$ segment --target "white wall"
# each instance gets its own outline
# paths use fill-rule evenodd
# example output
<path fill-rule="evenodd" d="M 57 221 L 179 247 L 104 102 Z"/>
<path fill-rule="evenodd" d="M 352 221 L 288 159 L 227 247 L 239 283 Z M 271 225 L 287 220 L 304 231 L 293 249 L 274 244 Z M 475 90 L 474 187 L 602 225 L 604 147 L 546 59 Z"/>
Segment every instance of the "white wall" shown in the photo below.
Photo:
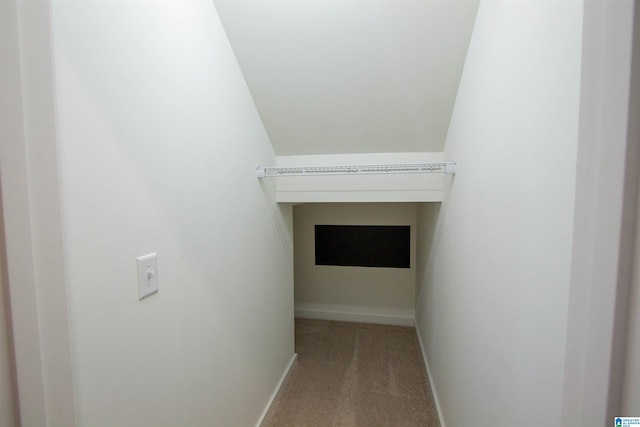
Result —
<path fill-rule="evenodd" d="M 6 256 L 5 284 L 9 291 L 15 372 L 17 379 L 17 414 L 21 425 L 75 425 L 75 410 L 68 314 L 68 299 L 62 235 L 62 219 L 57 151 L 57 137 L 51 37 L 50 6 L 48 1 L 29 2 L 9 0 L 0 2 L 0 55 L 2 59 L 0 83 L 1 114 L 0 119 L 0 170 L 2 186 L 2 210 Z"/>
<path fill-rule="evenodd" d="M 79 2 L 54 2 L 52 15 L 57 101 L 57 116 L 64 239 L 78 424 L 82 426 L 163 426 L 192 425 L 255 426 L 293 355 L 293 318 L 291 236 L 286 226 L 292 209 L 279 209 L 271 203 L 275 196 L 255 178 L 254 165 L 275 163 L 275 156 L 211 1 L 179 1 Z M 159 293 L 138 302 L 135 257 L 157 251 L 158 255 Z"/>
<path fill-rule="evenodd" d="M 583 45 L 581 79 L 579 133 L 572 262 L 567 331 L 562 424 L 587 424 L 606 425 L 621 412 L 623 402 L 624 364 L 627 337 L 628 309 L 633 271 L 634 230 L 637 220 L 636 202 L 638 194 L 640 140 L 637 119 L 640 110 L 637 66 L 632 66 L 632 47 L 635 51 L 637 65 L 639 39 L 634 41 L 634 9 L 638 4 L 633 0 L 609 2 L 585 0 L 584 5 Z M 630 79 L 633 67 L 636 77 Z"/>
<path fill-rule="evenodd" d="M 8 279 L 5 228 L 6 222 L 3 203 L 6 198 L 7 189 L 3 189 L 3 180 L 7 176 L 0 174 L 0 425 L 11 427 L 16 426 L 16 404 L 13 387 L 11 354 L 14 350 L 9 338 L 10 337 L 9 286 Z M 0 5 L 0 57 L 2 61 L 0 68 L 0 100 L 16 102 L 15 92 L 20 88 L 15 84 L 19 81 L 18 52 L 18 43 L 17 12 L 15 3 L 3 1 Z M 16 138 L 16 133 L 21 127 L 21 120 L 16 120 L 15 111 L 2 106 L 3 114 L 0 115 L 0 140 L 4 141 L 0 145 L 0 172 L 6 172 L 2 159 L 8 158 L 7 151 L 1 148 L 10 145 L 5 142 Z M 14 63 L 13 68 L 7 65 Z"/>
<path fill-rule="evenodd" d="M 384 0 L 347 1 L 306 0 L 301 2 L 286 0 L 214 0 L 262 117 L 278 155 L 430 151 L 442 150 L 479 0 L 449 1 L 404 0 L 391 2 Z"/>
<path fill-rule="evenodd" d="M 634 268 L 632 284 L 632 288 L 630 292 L 629 311 L 628 337 L 626 357 L 626 364 L 623 377 L 624 379 L 621 408 L 619 415 L 632 417 L 640 413 L 640 384 L 637 382 L 640 377 L 640 214 L 640 204 L 639 202 L 636 211 L 638 216 L 636 226 L 634 255 Z"/>
<path fill-rule="evenodd" d="M 328 203 L 324 204 L 303 204 L 294 207 L 295 299 L 296 315 L 300 317 L 323 318 L 327 319 L 413 325 L 415 281 L 416 204 L 407 203 L 349 203 L 339 204 Z M 409 225 L 411 229 L 411 256 L 410 269 L 338 266 L 315 266 L 315 224 L 350 225 Z"/>
<path fill-rule="evenodd" d="M 15 402 L 14 397 L 12 363 L 11 353 L 12 349 L 9 338 L 9 316 L 6 298 L 6 290 L 3 284 L 4 268 L 4 252 L 0 246 L 0 425 L 8 427 L 16 426 L 14 406 Z M 0 231 L 0 245 L 3 245 L 2 233 Z M 0 211 L 0 223 L 2 223 L 2 214 Z"/>
<path fill-rule="evenodd" d="M 445 157 L 458 159 L 457 174 L 445 182 L 445 199 L 441 208 L 431 258 L 417 301 L 417 323 L 442 417 L 447 427 L 471 425 L 508 426 L 516 422 L 523 426 L 560 426 L 570 272 L 579 102 L 582 2 L 488 1 L 481 2 L 445 147 Z"/>
<path fill-rule="evenodd" d="M 640 124 L 635 120 L 640 112 L 640 45 L 640 7 L 634 3 L 633 40 L 632 63 L 630 81 L 630 99 L 628 119 L 629 123 L 629 138 L 628 147 L 632 146 L 636 149 L 627 151 L 629 157 L 629 169 L 627 173 L 635 175 L 636 183 L 634 190 L 636 202 L 635 211 L 631 211 L 634 218 L 635 238 L 633 244 L 633 257 L 630 261 L 632 272 L 630 279 L 630 290 L 626 296 L 629 302 L 629 312 L 628 327 L 626 331 L 627 339 L 626 364 L 623 379 L 622 401 L 620 413 L 623 415 L 640 414 L 640 382 L 636 380 L 640 377 L 640 193 L 640 174 L 638 160 L 640 160 Z M 626 197 L 633 196 L 627 192 Z"/>

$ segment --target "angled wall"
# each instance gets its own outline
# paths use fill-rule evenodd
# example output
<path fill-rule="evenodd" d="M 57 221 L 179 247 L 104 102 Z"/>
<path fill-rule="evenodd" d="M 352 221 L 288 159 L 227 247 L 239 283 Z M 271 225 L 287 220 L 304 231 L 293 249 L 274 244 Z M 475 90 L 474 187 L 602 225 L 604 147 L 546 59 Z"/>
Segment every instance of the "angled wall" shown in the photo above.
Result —
<path fill-rule="evenodd" d="M 442 418 L 447 427 L 471 425 L 507 426 L 515 423 L 524 426 L 560 426 L 570 278 L 579 106 L 582 12 L 582 2 L 486 1 L 481 3 L 453 113 L 444 155 L 458 160 L 457 174 L 445 182 L 445 197 L 438 216 L 436 234 L 417 300 L 417 323 Z M 419 215 L 419 227 L 432 222 L 432 213 L 422 209 Z"/>
<path fill-rule="evenodd" d="M 291 209 L 276 207 L 271 189 L 257 181 L 252 171 L 256 163 L 275 163 L 275 156 L 211 1 L 52 2 L 58 156 L 47 160 L 59 163 L 62 220 L 77 423 L 86 426 L 256 425 L 293 356 L 293 327 Z M 138 301 L 135 257 L 158 252 L 159 293 Z"/>

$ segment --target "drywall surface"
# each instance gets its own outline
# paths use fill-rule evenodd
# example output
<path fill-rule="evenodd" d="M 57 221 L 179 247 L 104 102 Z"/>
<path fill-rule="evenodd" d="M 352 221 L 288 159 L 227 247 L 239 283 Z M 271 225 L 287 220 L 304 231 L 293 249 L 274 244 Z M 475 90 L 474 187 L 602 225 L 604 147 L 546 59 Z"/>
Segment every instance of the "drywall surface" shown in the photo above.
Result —
<path fill-rule="evenodd" d="M 445 156 L 458 159 L 457 175 L 445 181 L 445 199 L 442 204 L 428 266 L 417 303 L 417 323 L 441 411 L 447 427 L 471 425 L 509 426 L 516 422 L 523 426 L 560 426 L 570 273 L 579 103 L 582 2 L 486 1 L 481 3 L 445 147 Z"/>
<path fill-rule="evenodd" d="M 293 278 L 291 252 L 290 208 L 275 206 L 273 190 L 256 179 L 253 170 L 256 163 L 275 163 L 275 156 L 211 1 L 179 1 L 77 2 L 54 2 L 52 14 L 59 135 L 59 154 L 65 250 L 78 425 L 93 426 L 247 426 L 256 425 L 293 355 Z M 138 301 L 136 257 L 157 252 L 159 293 Z"/>
<path fill-rule="evenodd" d="M 20 81 L 18 24 L 17 19 L 17 8 L 15 2 L 2 2 L 0 6 L 0 55 L 2 62 L 0 84 L 0 97 L 3 101 L 1 106 L 3 113 L 0 122 L 0 138 L 3 142 L 0 146 L 0 274 L 0 425 L 11 427 L 16 426 L 17 407 L 12 382 L 12 365 L 11 354 L 14 350 L 9 338 L 11 329 L 9 305 L 10 301 L 8 289 L 9 289 L 6 246 L 7 241 L 5 227 L 10 223 L 5 217 L 5 201 L 8 197 L 7 181 L 8 171 L 5 163 L 7 159 L 7 149 L 14 146 L 4 141 L 22 140 L 18 135 L 23 130 L 20 97 L 20 86 L 16 83 Z M 5 101 L 16 109 L 6 108 Z"/>
<path fill-rule="evenodd" d="M 16 379 L 16 417 L 21 425 L 61 425 L 72 427 L 76 425 L 68 314 L 68 304 L 63 250 L 57 138 L 49 1 L 29 2 L 9 0 L 0 3 L 0 56 L 2 60 L 0 83 L 1 114 L 0 127 L 0 170 L 2 185 L 2 210 L 6 255 L 5 284 L 11 310 L 11 327 Z"/>
<path fill-rule="evenodd" d="M 626 366 L 623 378 L 623 386 L 621 408 L 620 414 L 628 416 L 638 416 L 630 414 L 640 414 L 640 361 L 640 193 L 640 179 L 638 167 L 638 159 L 640 159 L 640 126 L 636 120 L 640 107 L 640 45 L 640 6 L 634 2 L 633 46 L 629 96 L 628 129 L 627 137 L 629 141 L 626 146 L 627 163 L 628 167 L 625 171 L 625 177 L 627 181 L 635 172 L 636 178 L 635 194 L 636 202 L 635 211 L 629 211 L 629 220 L 633 222 L 635 227 L 635 239 L 633 249 L 633 257 L 630 261 L 632 272 L 628 296 L 629 311 L 628 315 L 627 336 Z M 633 200 L 634 195 L 628 188 L 634 188 L 627 183 L 627 190 L 622 197 L 628 200 Z"/>
<path fill-rule="evenodd" d="M 407 173 L 399 174 L 352 175 L 275 177 L 266 179 L 274 181 L 277 189 L 277 201 L 286 203 L 377 202 L 429 202 L 442 200 L 443 173 Z M 415 152 L 411 153 L 375 153 L 316 155 L 277 156 L 277 167 L 326 166 L 362 165 L 436 163 L 445 161 L 442 152 Z"/>
<path fill-rule="evenodd" d="M 295 297 L 296 313 L 308 317 L 331 318 L 389 323 L 412 324 L 414 315 L 416 217 L 416 205 L 411 203 L 352 203 L 336 204 L 303 204 L 294 207 Z M 314 232 L 316 224 L 333 225 L 409 225 L 411 229 L 411 260 L 409 269 L 399 268 L 357 267 L 315 265 L 315 247 Z"/>
<path fill-rule="evenodd" d="M 14 395 L 12 375 L 12 363 L 10 355 L 10 345 L 8 333 L 9 331 L 7 307 L 5 296 L 6 292 L 3 286 L 3 262 L 4 256 L 2 248 L 0 248 L 0 288 L 0 425 L 9 427 L 16 426 L 14 410 Z M 2 222 L 2 215 L 0 212 L 0 225 Z M 0 242 L 4 241 L 0 237 Z"/>
<path fill-rule="evenodd" d="M 630 0 L 607 2 L 589 0 L 584 2 L 583 46 L 579 130 L 571 284 L 567 333 L 562 424 L 583 424 L 605 425 L 620 414 L 623 402 L 624 362 L 627 337 L 628 310 L 633 270 L 633 250 L 637 213 L 636 209 L 639 155 L 637 118 L 640 110 L 636 63 L 638 41 L 636 1 Z"/>
<path fill-rule="evenodd" d="M 441 207 L 441 203 L 419 203 L 417 206 L 417 221 L 418 223 L 416 241 L 416 300 L 418 298 L 425 280 L 425 274 L 428 268 L 430 258 L 431 250 L 433 246 L 437 227 L 437 223 Z"/>
<path fill-rule="evenodd" d="M 628 335 L 625 372 L 624 376 L 623 393 L 620 415 L 632 417 L 640 413 L 640 384 L 638 384 L 638 378 L 640 378 L 640 223 L 636 222 L 636 229 L 634 255 L 634 270 L 632 284 L 629 312 Z M 637 212 L 640 212 L 640 204 L 639 202 Z"/>
<path fill-rule="evenodd" d="M 364 1 L 214 0 L 277 154 L 284 155 L 386 152 L 441 151 L 443 146 L 462 70 L 479 0 L 447 1 L 404 0 L 400 1 L 370 0 Z"/>

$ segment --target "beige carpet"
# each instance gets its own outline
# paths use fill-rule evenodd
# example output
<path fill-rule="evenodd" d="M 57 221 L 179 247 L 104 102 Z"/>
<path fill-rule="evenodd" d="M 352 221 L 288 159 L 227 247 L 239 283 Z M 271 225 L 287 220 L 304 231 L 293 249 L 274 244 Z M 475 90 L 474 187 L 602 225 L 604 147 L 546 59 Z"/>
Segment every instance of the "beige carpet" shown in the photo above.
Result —
<path fill-rule="evenodd" d="M 270 427 L 318 427 L 322 426 L 397 427 L 440 426 L 414 328 L 318 320 L 296 319 L 296 349 L 298 360 L 286 386 L 286 390 L 268 417 L 266 425 Z"/>

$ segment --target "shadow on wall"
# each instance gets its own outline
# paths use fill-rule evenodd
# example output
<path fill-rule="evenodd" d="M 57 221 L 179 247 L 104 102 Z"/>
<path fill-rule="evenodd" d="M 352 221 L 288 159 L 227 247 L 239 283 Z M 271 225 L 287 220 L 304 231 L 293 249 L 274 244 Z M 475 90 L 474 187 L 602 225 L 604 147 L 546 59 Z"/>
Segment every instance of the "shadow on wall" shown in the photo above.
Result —
<path fill-rule="evenodd" d="M 420 301 L 420 297 L 426 278 L 425 276 L 431 255 L 432 249 L 434 245 L 439 224 L 438 221 L 442 207 L 442 203 L 419 203 L 417 211 L 417 216 L 418 222 L 416 244 L 416 301 Z"/>
<path fill-rule="evenodd" d="M 264 196 L 265 202 L 273 220 L 286 253 L 292 269 L 294 266 L 293 231 L 293 209 L 292 205 L 283 203 L 277 203 L 275 197 L 276 191 L 274 179 L 259 179 L 260 187 Z"/>

